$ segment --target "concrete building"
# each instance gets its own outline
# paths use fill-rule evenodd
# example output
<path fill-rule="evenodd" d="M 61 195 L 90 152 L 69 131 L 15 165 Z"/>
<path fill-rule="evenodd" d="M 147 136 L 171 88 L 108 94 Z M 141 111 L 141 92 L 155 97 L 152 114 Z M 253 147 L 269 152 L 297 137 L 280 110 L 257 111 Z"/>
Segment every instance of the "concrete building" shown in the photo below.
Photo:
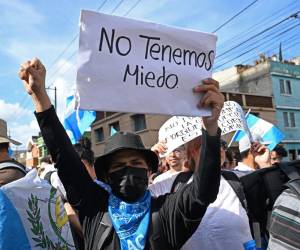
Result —
<path fill-rule="evenodd" d="M 220 83 L 222 91 L 226 91 L 247 93 L 257 95 L 263 95 L 273 97 L 275 106 L 275 120 L 274 124 L 285 134 L 285 138 L 282 142 L 289 153 L 290 160 L 296 159 L 300 157 L 300 84 L 300 57 L 293 59 L 293 60 L 281 62 L 277 61 L 276 57 L 266 58 L 262 54 L 255 65 L 237 65 L 234 67 L 218 72 L 213 75 L 213 78 L 217 79 Z"/>
<path fill-rule="evenodd" d="M 103 153 L 105 141 L 108 139 L 111 134 L 111 131 L 128 131 L 135 132 L 140 135 L 142 139 L 145 146 L 149 148 L 157 142 L 158 138 L 158 131 L 161 126 L 169 117 L 169 116 L 141 114 L 124 113 L 106 112 L 97 112 L 97 116 L 95 121 L 92 126 L 92 131 L 91 135 L 92 147 L 95 153 L 95 156 L 99 156 Z"/>
<path fill-rule="evenodd" d="M 140 135 L 146 147 L 149 148 L 158 142 L 158 132 L 163 123 L 170 118 L 170 116 L 141 114 L 105 112 L 97 112 L 97 116 L 95 121 L 92 125 L 91 137 L 92 147 L 95 153 L 95 156 L 99 156 L 103 153 L 105 141 L 108 139 L 112 130 L 121 131 L 128 131 L 135 132 Z M 226 100 L 232 100 L 238 102 L 246 112 L 251 108 L 251 112 L 270 122 L 275 122 L 275 112 L 272 97 L 259 95 L 235 93 L 227 92 L 223 92 Z"/>

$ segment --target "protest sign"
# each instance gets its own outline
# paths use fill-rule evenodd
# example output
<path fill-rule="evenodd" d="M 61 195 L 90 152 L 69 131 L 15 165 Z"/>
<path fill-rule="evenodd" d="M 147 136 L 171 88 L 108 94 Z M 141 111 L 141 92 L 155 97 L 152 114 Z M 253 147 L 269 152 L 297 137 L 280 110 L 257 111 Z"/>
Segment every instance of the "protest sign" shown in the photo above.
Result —
<path fill-rule="evenodd" d="M 222 132 L 221 134 L 224 135 L 233 131 L 242 130 L 244 131 L 248 129 L 244 113 L 242 107 L 237 103 L 233 101 L 226 101 L 221 111 L 220 116 L 218 120 L 218 124 Z"/>
<path fill-rule="evenodd" d="M 159 141 L 165 142 L 167 147 L 167 151 L 159 156 L 163 157 L 168 154 L 178 147 L 201 135 L 202 133 L 201 128 L 202 130 L 202 118 L 198 117 L 173 116 L 173 117 L 166 121 L 161 127 L 159 131 Z"/>
<path fill-rule="evenodd" d="M 167 152 L 166 152 L 160 156 L 162 157 L 168 154 L 178 147 L 184 144 L 202 134 L 201 130 L 203 122 L 201 117 L 196 117 L 174 116 L 167 121 L 163 124 L 159 131 L 159 141 L 165 142 L 167 147 Z M 219 127 L 221 130 L 221 134 L 224 135 L 233 131 L 240 130 L 244 131 L 248 130 L 243 110 L 239 104 L 233 101 L 227 101 L 222 108 L 218 122 Z"/>
<path fill-rule="evenodd" d="M 121 112 L 147 113 L 177 115 L 200 116 L 210 115 L 210 109 L 199 110 L 196 106 L 199 100 L 199 95 L 193 94 L 192 88 L 201 83 L 202 79 L 210 77 L 215 56 L 216 36 L 212 34 L 180 29 L 157 24 L 140 21 L 88 11 L 81 11 L 77 80 L 77 87 L 80 99 L 80 108 L 86 110 L 116 111 Z"/>

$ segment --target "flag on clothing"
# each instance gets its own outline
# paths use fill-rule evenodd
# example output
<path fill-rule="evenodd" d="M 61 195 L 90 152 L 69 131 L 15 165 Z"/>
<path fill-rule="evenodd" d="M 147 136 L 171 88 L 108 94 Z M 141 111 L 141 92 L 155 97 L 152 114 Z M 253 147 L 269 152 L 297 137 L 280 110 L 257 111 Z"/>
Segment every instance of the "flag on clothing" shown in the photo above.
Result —
<path fill-rule="evenodd" d="M 70 95 L 72 96 L 67 97 L 66 109 L 64 121 L 64 127 L 73 145 L 74 144 L 80 139 L 80 138 L 83 134 L 90 126 L 95 119 L 96 117 L 96 112 L 94 111 L 88 111 L 77 109 L 76 108 L 76 98 L 74 98 L 74 95 Z"/>
<path fill-rule="evenodd" d="M 71 231 L 68 221 L 68 217 L 64 209 L 62 200 L 58 193 L 47 181 L 41 179 L 37 176 L 37 172 L 34 168 L 23 178 L 5 185 L 0 190 L 0 250 L 20 249 L 24 250 L 43 249 L 75 249 Z"/>
<path fill-rule="evenodd" d="M 267 141 L 271 142 L 268 146 L 269 150 L 273 150 L 278 143 L 284 138 L 284 134 L 275 126 L 273 124 L 255 116 L 256 115 L 249 114 L 246 118 L 247 124 L 252 135 L 253 134 L 260 135 L 264 142 L 268 142 Z M 238 131 L 234 136 L 232 140 L 233 141 L 239 141 L 245 136 L 247 136 L 244 131 Z"/>

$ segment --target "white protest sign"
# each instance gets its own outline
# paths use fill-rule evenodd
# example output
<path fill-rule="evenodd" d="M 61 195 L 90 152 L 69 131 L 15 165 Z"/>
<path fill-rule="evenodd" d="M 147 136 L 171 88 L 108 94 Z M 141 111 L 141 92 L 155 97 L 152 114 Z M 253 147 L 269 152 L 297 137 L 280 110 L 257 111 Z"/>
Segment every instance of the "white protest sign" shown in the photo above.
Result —
<path fill-rule="evenodd" d="M 77 80 L 77 88 L 79 93 L 81 109 L 92 110 L 144 113 L 150 113 L 176 115 L 201 116 L 210 115 L 210 109 L 199 110 L 196 105 L 199 101 L 199 95 L 193 94 L 192 88 L 201 83 L 202 79 L 210 77 L 215 56 L 216 36 L 212 34 L 180 29 L 157 24 L 140 21 L 88 11 L 81 11 Z"/>
<path fill-rule="evenodd" d="M 159 156 L 163 157 L 170 153 L 178 147 L 184 144 L 201 135 L 202 133 L 201 128 L 202 130 L 202 119 L 199 117 L 174 116 L 168 120 L 163 124 L 159 130 L 159 141 L 165 142 L 167 147 L 167 151 Z"/>
<path fill-rule="evenodd" d="M 201 135 L 202 131 L 201 132 L 203 122 L 201 117 L 192 117 L 178 116 L 174 116 L 163 124 L 159 131 L 159 141 L 165 142 L 168 149 L 165 153 L 160 155 L 163 157 L 171 152 L 178 147 L 184 144 Z M 219 129 L 220 127 L 222 136 L 233 131 L 240 130 L 244 130 L 244 131 L 248 129 L 245 118 L 243 110 L 239 104 L 233 101 L 225 101 L 218 120 Z"/>
<path fill-rule="evenodd" d="M 220 114 L 220 116 L 218 120 L 218 124 L 222 132 L 221 134 L 224 135 L 233 131 L 242 130 L 244 131 L 248 129 L 245 116 L 242 107 L 237 103 L 233 101 L 225 101 L 224 104 Z"/>

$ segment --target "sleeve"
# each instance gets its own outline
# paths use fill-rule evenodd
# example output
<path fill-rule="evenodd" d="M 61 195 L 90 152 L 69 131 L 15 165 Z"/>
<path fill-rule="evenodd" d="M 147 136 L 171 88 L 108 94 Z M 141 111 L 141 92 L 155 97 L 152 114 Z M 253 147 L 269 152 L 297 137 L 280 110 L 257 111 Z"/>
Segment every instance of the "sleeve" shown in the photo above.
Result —
<path fill-rule="evenodd" d="M 95 184 L 87 172 L 77 153 L 74 149 L 65 131 L 56 114 L 53 106 L 47 110 L 39 113 L 35 113 L 37 120 L 39 124 L 44 141 L 58 170 L 59 177 L 66 191 L 68 200 L 71 205 L 78 210 L 85 207 L 96 207 L 93 205 L 96 197 L 103 197 L 102 202 L 106 201 L 105 196 L 107 196 L 106 192 Z"/>
<path fill-rule="evenodd" d="M 159 211 L 160 220 L 161 220 L 163 228 L 164 236 L 169 243 L 176 249 L 181 247 L 191 236 L 196 230 L 210 203 L 214 202 L 218 194 L 220 182 L 220 173 L 221 169 L 220 164 L 220 129 L 217 136 L 209 136 L 206 131 L 202 130 L 202 143 L 199 167 L 195 171 L 193 175 L 193 181 L 189 184 L 184 186 L 181 190 L 176 193 L 167 195 L 163 204 Z"/>

